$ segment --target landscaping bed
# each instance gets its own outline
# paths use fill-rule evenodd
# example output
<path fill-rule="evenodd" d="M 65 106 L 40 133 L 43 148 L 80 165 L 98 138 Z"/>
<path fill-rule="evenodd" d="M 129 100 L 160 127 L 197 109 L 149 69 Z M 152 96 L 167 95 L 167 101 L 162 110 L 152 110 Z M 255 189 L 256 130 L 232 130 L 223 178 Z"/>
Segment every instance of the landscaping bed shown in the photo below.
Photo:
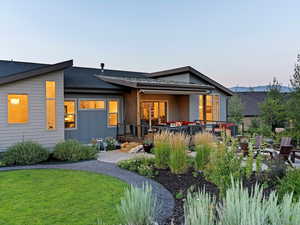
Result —
<path fill-rule="evenodd" d="M 158 175 L 156 175 L 153 179 L 161 184 L 171 192 L 175 200 L 175 206 L 172 217 L 167 222 L 168 225 L 171 224 L 172 218 L 174 225 L 181 225 L 184 219 L 183 217 L 184 215 L 183 205 L 187 195 L 187 191 L 196 191 L 201 190 L 205 187 L 206 191 L 217 197 L 219 193 L 217 186 L 206 180 L 201 174 L 190 169 L 186 173 L 178 175 L 173 174 L 167 169 L 156 169 Z"/>

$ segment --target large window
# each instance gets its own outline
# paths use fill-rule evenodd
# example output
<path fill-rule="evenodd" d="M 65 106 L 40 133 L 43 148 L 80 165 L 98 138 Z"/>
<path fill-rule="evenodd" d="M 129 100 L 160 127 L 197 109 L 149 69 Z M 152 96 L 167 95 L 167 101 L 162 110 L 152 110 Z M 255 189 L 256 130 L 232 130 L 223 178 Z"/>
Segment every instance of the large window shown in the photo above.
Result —
<path fill-rule="evenodd" d="M 118 106 L 119 108 L 118 104 L 118 101 L 116 100 L 110 100 L 108 103 L 108 126 L 117 126 L 118 122 L 118 109 L 119 111 Z"/>
<path fill-rule="evenodd" d="M 220 96 L 218 95 L 200 95 L 199 98 L 199 120 L 212 121 L 220 121 Z"/>
<path fill-rule="evenodd" d="M 64 103 L 64 120 L 65 128 L 68 129 L 72 129 L 76 128 L 76 104 L 75 100 L 65 100 Z"/>
<path fill-rule="evenodd" d="M 80 109 L 85 110 L 90 110 L 105 109 L 105 101 L 103 100 L 80 100 Z"/>
<path fill-rule="evenodd" d="M 27 123 L 28 121 L 28 95 L 20 94 L 9 94 L 8 97 L 8 123 L 13 123 L 11 124 L 20 123 Z"/>
<path fill-rule="evenodd" d="M 56 129 L 56 82 L 54 81 L 46 81 L 46 126 L 48 130 L 52 130 Z"/>

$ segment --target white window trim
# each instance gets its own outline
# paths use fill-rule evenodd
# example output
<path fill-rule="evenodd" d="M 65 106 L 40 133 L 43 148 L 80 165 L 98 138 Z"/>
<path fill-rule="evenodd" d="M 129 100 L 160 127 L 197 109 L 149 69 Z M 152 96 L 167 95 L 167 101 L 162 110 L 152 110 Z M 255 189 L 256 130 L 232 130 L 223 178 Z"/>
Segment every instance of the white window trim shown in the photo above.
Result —
<path fill-rule="evenodd" d="M 110 126 L 109 123 L 109 113 L 110 115 L 109 108 L 109 102 L 112 101 L 117 101 L 118 103 L 118 110 L 117 115 L 118 113 L 117 118 L 117 125 L 120 121 L 120 99 L 114 98 L 110 98 L 108 99 L 107 100 L 107 128 L 115 128 L 119 125 L 114 126 Z"/>
<path fill-rule="evenodd" d="M 48 79 L 44 80 L 43 84 L 44 88 L 44 109 L 45 109 L 44 113 L 45 115 L 44 114 L 45 120 L 45 130 L 49 132 L 55 132 L 57 129 L 57 83 L 59 83 L 55 80 L 49 80 Z M 55 100 L 55 128 L 53 129 L 48 129 L 47 118 L 47 100 Z M 46 82 L 55 82 L 55 98 L 47 98 L 46 93 Z"/>
<path fill-rule="evenodd" d="M 67 101 L 74 101 L 75 103 L 75 107 L 74 109 L 75 113 L 74 111 L 75 115 L 75 127 L 73 128 L 65 128 L 65 123 L 64 126 L 64 130 L 68 131 L 71 130 L 77 130 L 78 128 L 78 107 L 77 109 L 78 105 L 78 102 L 76 98 L 66 98 L 65 97 L 64 102 Z M 65 113 L 64 116 L 65 118 Z"/>
<path fill-rule="evenodd" d="M 17 126 L 28 125 L 30 121 L 30 95 L 27 93 L 7 93 L 6 98 L 6 122 L 8 126 Z M 8 106 L 8 96 L 10 95 L 27 95 L 28 99 L 27 97 L 28 103 L 28 118 L 27 122 L 21 123 L 9 123 L 8 120 L 8 113 L 9 115 Z"/>
<path fill-rule="evenodd" d="M 79 99 L 78 100 L 78 111 L 102 111 L 106 110 L 107 106 L 106 108 L 106 99 L 100 98 L 81 98 Z M 102 109 L 82 109 L 80 106 L 80 102 L 82 101 L 103 101 L 104 103 L 104 108 Z"/>

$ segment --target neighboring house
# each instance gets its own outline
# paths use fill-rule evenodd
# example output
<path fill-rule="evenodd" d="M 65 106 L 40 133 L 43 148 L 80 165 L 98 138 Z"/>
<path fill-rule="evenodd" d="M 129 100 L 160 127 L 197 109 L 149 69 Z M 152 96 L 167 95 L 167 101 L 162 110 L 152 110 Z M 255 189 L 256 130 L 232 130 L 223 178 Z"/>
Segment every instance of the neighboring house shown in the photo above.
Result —
<path fill-rule="evenodd" d="M 258 118 L 261 112 L 260 108 L 260 104 L 264 102 L 267 96 L 267 92 L 236 92 L 237 95 L 239 95 L 244 106 L 243 116 L 244 116 L 243 120 L 244 128 L 247 129 L 248 129 L 251 124 L 251 121 Z"/>
<path fill-rule="evenodd" d="M 104 64 L 101 69 L 95 68 L 73 67 L 72 60 L 51 65 L 45 64 L 0 60 L 0 152 L 18 141 L 29 140 L 36 141 L 49 148 L 53 147 L 59 141 L 72 138 L 88 144 L 93 138 L 102 138 L 116 135 L 121 129 L 127 132 L 127 128 L 135 130 L 135 135 L 142 136 L 142 126 L 150 126 L 171 121 L 189 121 L 202 120 L 207 122 L 227 120 L 227 101 L 233 92 L 189 66 L 153 73 L 144 73 L 104 69 Z"/>

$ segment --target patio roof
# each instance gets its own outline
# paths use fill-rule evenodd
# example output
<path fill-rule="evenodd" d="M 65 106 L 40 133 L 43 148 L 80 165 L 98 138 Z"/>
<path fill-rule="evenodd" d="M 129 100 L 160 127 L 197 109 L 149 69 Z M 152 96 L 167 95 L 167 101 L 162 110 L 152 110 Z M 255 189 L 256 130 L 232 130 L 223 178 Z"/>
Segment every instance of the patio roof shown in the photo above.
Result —
<path fill-rule="evenodd" d="M 140 89 L 165 90 L 182 91 L 201 92 L 201 93 L 213 90 L 214 88 L 213 86 L 207 85 L 197 84 L 185 82 L 169 81 L 161 79 L 146 78 L 142 78 L 118 77 L 108 76 L 98 75 L 94 75 L 97 77 L 102 80 L 110 83 L 128 87 L 133 88 Z"/>

